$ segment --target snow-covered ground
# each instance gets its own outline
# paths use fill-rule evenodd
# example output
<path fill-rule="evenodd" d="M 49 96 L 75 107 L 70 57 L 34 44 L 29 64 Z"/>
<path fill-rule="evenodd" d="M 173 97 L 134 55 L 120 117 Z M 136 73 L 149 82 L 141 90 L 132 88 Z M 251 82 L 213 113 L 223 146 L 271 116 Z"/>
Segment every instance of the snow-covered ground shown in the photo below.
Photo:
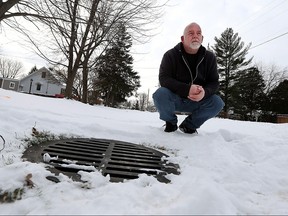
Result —
<path fill-rule="evenodd" d="M 163 132 L 163 123 L 158 117 L 158 113 L 154 113 L 110 108 L 99 106 L 93 106 L 70 100 L 47 98 L 0 89 L 0 133 L 6 141 L 4 146 L 0 138 L 0 189 L 0 193 L 10 192 L 23 187 L 27 174 L 32 173 L 33 188 L 24 187 L 24 192 L 21 199 L 11 203 L 0 203 L 0 215 L 7 215 L 23 214 L 27 215 L 84 214 L 127 214 L 131 215 L 140 214 L 164 215 L 189 214 L 248 214 L 253 215 L 260 214 L 271 215 L 279 214 L 288 215 L 288 125 L 237 121 L 215 118 L 208 121 L 198 130 L 199 134 L 195 135 L 184 134 L 179 131 L 172 133 Z M 27 145 L 21 140 L 26 137 L 31 137 L 31 129 L 35 126 L 40 131 L 48 131 L 57 135 L 63 134 L 88 138 L 97 138 L 112 139 L 141 144 L 169 155 L 169 161 L 180 165 L 181 175 L 168 174 L 168 178 L 172 181 L 168 184 L 161 183 L 151 176 L 141 175 L 140 178 L 122 183 L 109 183 L 109 177 L 105 177 L 97 172 L 81 172 L 81 177 L 88 182 L 89 187 L 80 182 L 74 182 L 65 175 L 59 175 L 61 183 L 55 183 L 46 179 L 47 175 L 55 175 L 45 169 L 45 163 L 33 163 L 26 161 L 22 161 L 21 157 Z M 179 122 L 186 117 L 179 116 Z"/>

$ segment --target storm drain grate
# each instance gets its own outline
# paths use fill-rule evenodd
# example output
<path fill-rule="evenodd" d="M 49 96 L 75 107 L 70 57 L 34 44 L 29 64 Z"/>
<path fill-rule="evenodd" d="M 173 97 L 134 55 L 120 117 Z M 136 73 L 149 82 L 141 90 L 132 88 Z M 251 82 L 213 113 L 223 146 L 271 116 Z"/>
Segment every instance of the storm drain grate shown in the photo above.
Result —
<path fill-rule="evenodd" d="M 76 173 L 80 170 L 89 172 L 99 170 L 104 176 L 109 175 L 111 182 L 120 182 L 126 179 L 137 179 L 139 174 L 144 174 L 151 175 L 157 178 L 158 181 L 167 183 L 170 182 L 165 176 L 167 174 L 179 174 L 179 167 L 177 164 L 169 163 L 167 160 L 168 155 L 162 153 L 153 149 L 131 143 L 120 141 L 100 139 L 79 138 L 81 139 L 70 139 L 53 141 L 30 147 L 24 152 L 23 157 L 32 162 L 43 162 L 43 158 L 46 158 L 46 163 L 49 163 L 48 169 L 56 174 L 62 173 L 70 177 L 74 180 L 79 181 L 80 179 L 80 175 Z"/>

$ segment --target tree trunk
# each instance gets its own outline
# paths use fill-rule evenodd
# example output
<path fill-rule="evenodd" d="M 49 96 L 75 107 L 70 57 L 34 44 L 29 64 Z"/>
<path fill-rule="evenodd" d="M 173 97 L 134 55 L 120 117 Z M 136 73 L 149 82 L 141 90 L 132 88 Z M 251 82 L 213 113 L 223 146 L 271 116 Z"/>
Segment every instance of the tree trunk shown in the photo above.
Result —
<path fill-rule="evenodd" d="M 88 101 L 88 68 L 86 60 L 85 63 L 83 65 L 83 69 L 82 73 L 83 77 L 82 83 L 83 81 L 82 85 L 83 83 L 83 88 L 82 101 L 83 103 L 87 103 Z"/>

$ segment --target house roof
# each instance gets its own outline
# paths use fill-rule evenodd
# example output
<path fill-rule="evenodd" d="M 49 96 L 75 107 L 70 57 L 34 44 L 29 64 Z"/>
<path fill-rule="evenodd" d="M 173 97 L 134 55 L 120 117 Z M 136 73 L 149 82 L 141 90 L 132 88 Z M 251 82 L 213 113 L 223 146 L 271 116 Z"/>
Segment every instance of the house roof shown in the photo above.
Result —
<path fill-rule="evenodd" d="M 40 71 L 41 73 L 44 72 L 52 73 L 49 71 L 50 70 L 45 67 L 43 67 L 39 69 L 30 74 L 29 74 L 21 79 L 20 80 L 20 81 L 25 80 L 31 77 L 36 76 L 34 75 L 39 73 Z"/>
<path fill-rule="evenodd" d="M 10 78 L 8 78 L 0 77 L 0 80 L 4 80 L 15 81 L 20 81 L 18 79 Z"/>
<path fill-rule="evenodd" d="M 51 79 L 56 82 L 60 85 L 66 86 L 64 85 L 66 84 L 61 83 L 51 72 L 50 70 L 45 67 L 43 67 L 34 72 L 21 79 L 20 82 L 24 80 L 30 79 L 36 75 L 40 73 L 44 72 L 48 73 L 49 79 Z"/>

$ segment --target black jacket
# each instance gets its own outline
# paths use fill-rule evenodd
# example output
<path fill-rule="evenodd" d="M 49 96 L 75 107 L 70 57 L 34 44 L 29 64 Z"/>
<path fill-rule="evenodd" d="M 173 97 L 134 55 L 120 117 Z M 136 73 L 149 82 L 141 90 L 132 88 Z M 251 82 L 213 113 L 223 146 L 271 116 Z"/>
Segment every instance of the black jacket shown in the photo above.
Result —
<path fill-rule="evenodd" d="M 191 84 L 197 84 L 203 86 L 205 93 L 204 99 L 213 94 L 218 90 L 219 86 L 219 77 L 217 69 L 216 57 L 212 52 L 208 51 L 205 47 L 201 46 L 198 51 L 198 57 L 196 71 L 196 77 L 193 77 L 187 61 L 184 56 L 184 49 L 182 43 L 180 42 L 173 48 L 167 51 L 164 55 L 160 66 L 159 77 L 160 85 L 169 89 L 178 95 L 183 98 L 187 98 Z"/>

